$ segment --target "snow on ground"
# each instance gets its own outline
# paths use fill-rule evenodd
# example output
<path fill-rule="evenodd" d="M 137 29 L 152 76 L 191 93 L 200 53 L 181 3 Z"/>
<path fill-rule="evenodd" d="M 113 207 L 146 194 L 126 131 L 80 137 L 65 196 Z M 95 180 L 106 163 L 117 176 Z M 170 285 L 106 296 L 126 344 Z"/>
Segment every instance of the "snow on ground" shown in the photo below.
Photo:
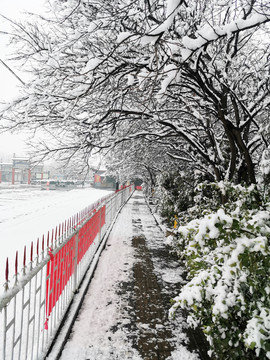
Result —
<path fill-rule="evenodd" d="M 138 236 L 144 235 L 149 249 L 154 253 L 160 246 L 164 246 L 164 236 L 156 224 L 142 196 L 137 191 L 122 210 L 110 235 L 105 249 L 101 255 L 96 271 L 90 285 L 83 304 L 75 323 L 69 339 L 62 353 L 61 360 L 83 360 L 87 359 L 104 360 L 118 360 L 122 359 L 143 360 L 142 356 L 135 344 L 144 341 L 144 336 L 152 332 L 150 336 L 150 342 L 154 342 L 153 352 L 158 345 L 158 335 L 163 328 L 170 328 L 171 338 L 167 340 L 172 343 L 174 349 L 167 360 L 198 360 L 199 356 L 194 352 L 190 352 L 185 345 L 188 340 L 184 330 L 186 323 L 181 314 L 176 315 L 176 319 L 169 321 L 165 311 L 165 319 L 157 319 L 158 326 L 154 318 L 148 323 L 137 316 L 138 307 L 134 305 L 138 299 L 135 294 L 136 285 L 132 291 L 132 280 L 134 285 L 134 265 L 144 261 L 143 257 L 138 257 L 138 250 L 132 246 L 132 240 Z M 169 269 L 165 257 L 163 262 L 153 259 L 155 273 L 160 280 L 167 284 L 160 292 L 166 292 L 169 303 L 168 291 L 173 296 L 171 285 L 181 282 L 182 269 L 175 260 L 172 265 L 175 270 Z M 145 294 L 145 300 L 151 296 L 150 292 Z"/>
<path fill-rule="evenodd" d="M 28 250 L 27 255 L 27 262 L 29 261 L 30 245 L 33 240 L 35 245 L 38 236 L 41 240 L 43 233 L 46 237 L 48 232 L 84 208 L 94 203 L 99 199 L 109 194 L 109 190 L 101 190 L 88 187 L 68 190 L 42 190 L 38 187 L 20 186 L 3 186 L 3 183 L 0 187 L 0 286 L 0 294 L 3 290 L 2 284 L 5 282 L 5 270 L 6 258 L 9 257 L 10 271 L 10 279 L 12 279 L 14 272 L 14 262 L 16 251 L 19 250 L 19 262 L 18 266 L 19 272 L 22 267 L 23 249 L 26 244 Z"/>

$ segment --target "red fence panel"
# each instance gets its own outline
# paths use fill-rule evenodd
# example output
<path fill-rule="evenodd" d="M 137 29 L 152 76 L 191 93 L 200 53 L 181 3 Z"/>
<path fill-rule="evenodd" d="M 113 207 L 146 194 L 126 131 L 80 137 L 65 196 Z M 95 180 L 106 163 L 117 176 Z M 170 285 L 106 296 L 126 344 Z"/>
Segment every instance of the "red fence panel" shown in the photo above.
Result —
<path fill-rule="evenodd" d="M 74 273 L 76 253 L 76 243 L 77 235 L 74 235 L 54 256 L 50 251 L 50 256 L 51 258 L 47 265 L 46 292 L 46 322 L 45 327 L 47 327 L 47 320 L 69 280 Z M 100 230 L 105 223 L 106 206 L 104 205 L 99 211 L 95 212 L 89 220 L 79 229 L 78 236 L 78 244 L 77 263 L 78 265 L 95 239 Z"/>
<path fill-rule="evenodd" d="M 51 312 L 63 290 L 70 278 L 74 272 L 75 250 L 75 246 L 76 234 L 54 255 L 50 253 L 51 258 L 47 265 L 46 291 L 46 320 L 50 316 Z"/>

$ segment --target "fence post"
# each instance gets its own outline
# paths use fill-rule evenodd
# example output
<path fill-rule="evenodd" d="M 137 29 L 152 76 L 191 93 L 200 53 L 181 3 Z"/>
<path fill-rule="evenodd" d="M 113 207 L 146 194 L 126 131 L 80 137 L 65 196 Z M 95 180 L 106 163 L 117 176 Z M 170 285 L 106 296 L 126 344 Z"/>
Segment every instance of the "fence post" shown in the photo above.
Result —
<path fill-rule="evenodd" d="M 125 195 L 124 197 L 126 190 L 126 188 L 122 190 L 121 203 L 121 207 L 123 205 L 125 200 Z"/>
<path fill-rule="evenodd" d="M 101 237 L 102 225 L 101 227 L 102 221 L 102 206 L 99 211 L 100 212 L 99 217 L 99 245 L 101 241 Z"/>
<path fill-rule="evenodd" d="M 74 277 L 73 292 L 76 293 L 77 291 L 77 269 L 78 253 L 78 249 L 79 235 L 79 231 L 77 231 L 75 235 L 75 250 L 74 267 Z"/>
<path fill-rule="evenodd" d="M 4 310 L 4 314 L 3 319 L 4 317 L 3 332 L 3 359 L 7 358 L 6 357 L 6 333 L 7 317 L 7 306 L 5 306 L 3 310 Z"/>
<path fill-rule="evenodd" d="M 110 200 L 110 208 L 109 206 L 110 210 L 110 214 L 109 223 L 110 225 L 112 221 L 112 215 L 113 207 L 112 209 L 113 204 L 112 199 L 114 197 L 111 197 Z"/>

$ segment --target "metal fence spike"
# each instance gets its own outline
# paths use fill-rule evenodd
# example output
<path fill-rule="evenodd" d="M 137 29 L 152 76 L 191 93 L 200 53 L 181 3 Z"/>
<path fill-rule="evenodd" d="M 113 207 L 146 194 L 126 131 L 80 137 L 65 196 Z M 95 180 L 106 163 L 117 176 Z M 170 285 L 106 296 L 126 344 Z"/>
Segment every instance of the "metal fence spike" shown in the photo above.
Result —
<path fill-rule="evenodd" d="M 30 257 L 30 262 L 33 262 L 33 240 L 31 243 Z"/>
<path fill-rule="evenodd" d="M 9 287 L 8 285 L 9 279 L 9 265 L 8 258 L 7 256 L 6 262 L 5 277 L 6 281 L 4 285 L 5 289 L 5 291 L 7 291 Z"/>
<path fill-rule="evenodd" d="M 18 251 L 16 251 L 15 262 L 15 277 L 18 273 Z"/>
<path fill-rule="evenodd" d="M 26 246 L 24 246 L 23 260 L 23 264 L 22 273 L 24 276 L 26 273 Z"/>
<path fill-rule="evenodd" d="M 7 256 L 6 262 L 6 266 L 5 277 L 7 283 L 9 280 L 9 265 L 8 258 Z"/>

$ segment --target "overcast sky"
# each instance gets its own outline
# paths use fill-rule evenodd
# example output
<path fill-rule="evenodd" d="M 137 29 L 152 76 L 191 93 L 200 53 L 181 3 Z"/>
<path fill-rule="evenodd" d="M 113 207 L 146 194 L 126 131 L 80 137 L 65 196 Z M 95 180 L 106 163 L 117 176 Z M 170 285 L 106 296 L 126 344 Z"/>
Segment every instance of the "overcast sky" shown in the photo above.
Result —
<path fill-rule="evenodd" d="M 0 0 L 0 14 L 1 14 L 13 20 L 19 19 L 24 16 L 23 12 L 28 11 L 36 13 L 40 13 L 44 4 L 44 0 Z M 14 96 L 14 91 L 16 91 L 16 85 L 18 84 L 18 80 L 0 63 L 0 99 L 8 100 Z M 12 64 L 9 63 L 7 59 L 8 53 L 11 50 L 7 44 L 7 37 L 0 34 L 0 58 L 12 67 Z M 4 21 L 3 18 L 0 18 L 0 31 L 8 30 L 8 22 Z"/>
<path fill-rule="evenodd" d="M 45 0 L 0 0 L 0 14 L 1 14 L 13 20 L 19 19 L 23 16 L 23 12 L 27 11 L 35 13 L 41 13 Z M 18 93 L 17 86 L 19 83 L 13 75 L 0 63 L 0 100 L 4 100 L 7 101 L 12 99 Z M 17 156 L 22 155 L 25 147 L 23 140 L 24 138 L 23 134 L 14 136 L 8 134 L 6 135 L 0 135 L 0 159 L 5 158 L 5 154 L 11 154 L 16 153 Z M 13 67 L 7 60 L 8 53 L 11 49 L 7 45 L 7 38 L 0 33 L 0 59 L 6 62 L 9 66 Z M 8 24 L 0 16 L 0 31 L 8 31 Z"/>

